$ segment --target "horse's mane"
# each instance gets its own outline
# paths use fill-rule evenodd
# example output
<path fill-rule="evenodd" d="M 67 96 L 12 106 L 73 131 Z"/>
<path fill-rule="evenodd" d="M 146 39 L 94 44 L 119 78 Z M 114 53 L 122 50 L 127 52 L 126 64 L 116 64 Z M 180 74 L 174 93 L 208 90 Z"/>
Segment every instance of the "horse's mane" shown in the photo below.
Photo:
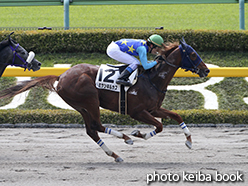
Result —
<path fill-rule="evenodd" d="M 179 43 L 177 42 L 172 42 L 174 43 L 169 42 L 167 43 L 163 43 L 163 47 L 160 53 L 163 57 L 167 58 L 170 54 L 170 53 L 176 49 L 179 45 Z"/>
<path fill-rule="evenodd" d="M 10 45 L 9 39 L 10 41 L 11 39 L 11 43 L 17 44 L 17 43 L 14 39 L 10 38 L 8 39 L 6 39 L 0 42 L 0 51 L 4 49 L 6 46 Z"/>
<path fill-rule="evenodd" d="M 160 51 L 159 54 L 154 58 L 156 59 L 160 62 L 152 68 L 146 71 L 150 71 L 148 73 L 150 72 L 151 74 L 151 78 L 153 78 L 157 73 L 159 71 L 162 64 L 162 60 L 163 62 L 175 49 L 179 46 L 179 42 L 172 42 L 174 43 L 169 42 L 161 45 L 163 45 L 163 47 Z M 141 73 L 145 72 L 144 71 L 144 70 L 142 71 L 141 69 Z M 162 55 L 162 59 L 159 58 L 159 56 L 161 57 Z"/>
<path fill-rule="evenodd" d="M 162 56 L 164 60 L 165 59 L 179 46 L 179 42 L 172 42 L 174 43 L 169 42 L 167 43 L 163 43 L 163 45 L 162 43 L 163 47 L 160 51 L 159 53 L 155 58 L 158 56 Z M 155 72 L 154 76 L 160 68 L 161 64 L 162 63 L 159 63 L 152 68 L 148 70 L 143 70 L 145 69 L 141 66 L 139 66 L 139 74 L 141 74 L 145 71 L 150 71 L 152 72 L 150 73 Z"/>
<path fill-rule="evenodd" d="M 8 40 L 3 40 L 5 41 L 0 42 L 0 51 L 4 49 L 8 44 Z"/>

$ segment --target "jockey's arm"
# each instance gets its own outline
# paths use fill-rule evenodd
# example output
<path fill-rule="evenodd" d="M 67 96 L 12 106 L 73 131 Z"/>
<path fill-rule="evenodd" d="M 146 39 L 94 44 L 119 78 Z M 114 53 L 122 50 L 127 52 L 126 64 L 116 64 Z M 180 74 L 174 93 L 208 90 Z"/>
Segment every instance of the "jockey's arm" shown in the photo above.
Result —
<path fill-rule="evenodd" d="M 147 70 L 153 67 L 157 64 L 157 61 L 148 61 L 147 58 L 147 51 L 145 47 L 146 46 L 141 46 L 137 48 L 136 51 L 139 55 L 139 58 L 144 69 Z"/>

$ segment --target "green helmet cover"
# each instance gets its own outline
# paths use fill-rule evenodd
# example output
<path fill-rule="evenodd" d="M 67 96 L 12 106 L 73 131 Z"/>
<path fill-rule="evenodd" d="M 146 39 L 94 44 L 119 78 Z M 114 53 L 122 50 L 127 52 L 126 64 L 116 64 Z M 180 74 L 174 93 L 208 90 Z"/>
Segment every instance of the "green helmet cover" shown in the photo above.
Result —
<path fill-rule="evenodd" d="M 154 44 L 159 47 L 162 47 L 162 43 L 164 43 L 164 40 L 163 39 L 160 35 L 154 34 L 152 35 L 148 38 L 148 41 Z"/>

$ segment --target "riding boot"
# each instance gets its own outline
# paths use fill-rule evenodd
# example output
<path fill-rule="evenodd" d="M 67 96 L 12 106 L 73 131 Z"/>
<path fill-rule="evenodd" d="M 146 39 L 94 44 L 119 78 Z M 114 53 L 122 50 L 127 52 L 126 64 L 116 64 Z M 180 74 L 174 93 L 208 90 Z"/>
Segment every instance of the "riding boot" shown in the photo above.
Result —
<path fill-rule="evenodd" d="M 126 68 L 120 75 L 118 79 L 116 81 L 117 84 L 120 84 L 126 86 L 132 86 L 132 83 L 129 82 L 129 77 L 132 73 L 133 72 L 129 72 Z"/>

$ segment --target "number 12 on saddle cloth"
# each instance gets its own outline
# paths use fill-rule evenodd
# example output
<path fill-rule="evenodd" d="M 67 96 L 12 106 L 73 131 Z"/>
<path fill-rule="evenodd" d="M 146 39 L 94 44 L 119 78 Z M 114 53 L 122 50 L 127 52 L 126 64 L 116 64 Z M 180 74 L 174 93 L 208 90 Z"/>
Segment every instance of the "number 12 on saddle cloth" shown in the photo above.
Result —
<path fill-rule="evenodd" d="M 127 104 L 126 93 L 127 91 L 130 87 L 125 86 L 116 84 L 116 81 L 119 76 L 120 76 L 122 70 L 126 68 L 122 68 L 123 65 L 115 67 L 102 64 L 99 69 L 97 75 L 95 82 L 97 88 L 116 92 L 119 92 L 119 113 L 122 114 L 126 115 L 127 113 Z M 137 79 L 135 75 L 139 72 L 138 71 L 136 68 L 135 72 L 133 72 L 129 78 L 129 81 L 133 84 L 135 84 Z"/>
<path fill-rule="evenodd" d="M 119 77 L 121 72 L 120 71 L 121 68 L 109 66 L 104 64 L 102 64 L 99 69 L 97 75 L 95 82 L 97 88 L 116 92 L 120 92 L 120 85 L 116 84 L 116 81 L 118 77 Z M 133 85 L 136 81 L 136 76 L 138 71 L 136 68 L 135 72 L 133 72 L 129 78 L 129 80 Z M 125 91 L 126 91 L 131 87 L 125 87 Z"/>

